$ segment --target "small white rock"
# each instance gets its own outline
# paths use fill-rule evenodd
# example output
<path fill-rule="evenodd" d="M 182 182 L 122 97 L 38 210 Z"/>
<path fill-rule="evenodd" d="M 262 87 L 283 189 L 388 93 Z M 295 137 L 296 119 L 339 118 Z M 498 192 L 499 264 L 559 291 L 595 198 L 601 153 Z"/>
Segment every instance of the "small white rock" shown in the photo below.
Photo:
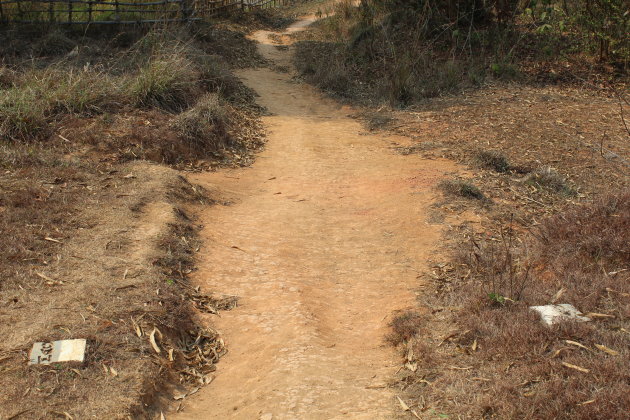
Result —
<path fill-rule="evenodd" d="M 533 306 L 529 307 L 540 314 L 542 322 L 550 326 L 560 321 L 567 320 L 574 320 L 583 322 L 592 320 L 591 319 L 582 315 L 582 313 L 570 304 L 551 304 L 553 305 Z"/>

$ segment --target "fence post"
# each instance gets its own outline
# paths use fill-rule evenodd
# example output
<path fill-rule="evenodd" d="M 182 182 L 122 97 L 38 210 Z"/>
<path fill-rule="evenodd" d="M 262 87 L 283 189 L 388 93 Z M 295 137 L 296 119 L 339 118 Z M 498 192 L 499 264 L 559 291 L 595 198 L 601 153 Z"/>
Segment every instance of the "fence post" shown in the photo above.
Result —
<path fill-rule="evenodd" d="M 190 4 L 191 0 L 180 0 L 180 5 L 182 16 L 182 20 L 188 22 L 191 16 L 191 12 L 192 10 L 190 6 Z"/>
<path fill-rule="evenodd" d="M 90 23 L 92 22 L 92 18 L 93 2 L 90 0 L 88 2 L 88 23 Z"/>
<path fill-rule="evenodd" d="M 73 7 L 72 4 L 72 0 L 68 0 L 68 22 L 71 23 L 72 23 L 72 11 Z"/>
<path fill-rule="evenodd" d="M 23 13 L 21 5 L 21 2 L 18 2 L 17 4 L 19 20 L 22 21 L 23 19 Z"/>

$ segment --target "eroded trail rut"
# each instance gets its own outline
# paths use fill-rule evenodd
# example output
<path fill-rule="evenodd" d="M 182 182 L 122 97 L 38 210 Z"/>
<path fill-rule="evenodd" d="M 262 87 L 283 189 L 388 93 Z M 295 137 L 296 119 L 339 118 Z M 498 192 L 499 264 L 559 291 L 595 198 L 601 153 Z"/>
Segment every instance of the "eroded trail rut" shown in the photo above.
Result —
<path fill-rule="evenodd" d="M 400 365 L 400 357 L 383 341 L 393 311 L 413 307 L 418 273 L 439 239 L 438 228 L 425 222 L 427 207 L 431 202 L 431 188 L 453 166 L 446 162 L 397 155 L 391 151 L 391 142 L 404 140 L 366 133 L 359 123 L 348 116 L 352 111 L 322 96 L 310 87 L 293 82 L 289 74 L 259 68 L 240 73 L 245 82 L 259 93 L 261 102 L 273 115 L 263 119 L 269 134 L 267 147 L 251 168 L 198 175 L 195 181 L 225 193 L 235 204 L 210 208 L 202 216 L 205 244 L 197 280 L 207 290 L 240 296 L 239 307 L 211 319 L 231 350 L 220 363 L 215 381 L 187 400 L 177 419 L 392 419 L 399 410 L 393 391 L 387 385 Z M 256 33 L 263 55 L 285 66 L 290 53 L 273 47 L 266 32 Z M 303 27 L 306 22 L 299 22 L 293 29 Z"/>

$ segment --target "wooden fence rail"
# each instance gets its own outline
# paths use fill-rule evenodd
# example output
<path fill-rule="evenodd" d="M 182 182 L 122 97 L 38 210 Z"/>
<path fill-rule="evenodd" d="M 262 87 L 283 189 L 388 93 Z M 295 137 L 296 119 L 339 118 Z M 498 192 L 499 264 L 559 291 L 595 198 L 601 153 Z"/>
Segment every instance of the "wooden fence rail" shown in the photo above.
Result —
<path fill-rule="evenodd" d="M 173 22 L 182 22 L 196 20 L 214 16 L 222 11 L 238 9 L 251 10 L 258 8 L 268 8 L 287 4 L 290 0 L 150 0 L 146 1 L 140 0 L 36 0 L 32 1 L 22 0 L 0 0 L 0 24 L 7 23 L 38 23 L 61 24 L 127 24 Z"/>

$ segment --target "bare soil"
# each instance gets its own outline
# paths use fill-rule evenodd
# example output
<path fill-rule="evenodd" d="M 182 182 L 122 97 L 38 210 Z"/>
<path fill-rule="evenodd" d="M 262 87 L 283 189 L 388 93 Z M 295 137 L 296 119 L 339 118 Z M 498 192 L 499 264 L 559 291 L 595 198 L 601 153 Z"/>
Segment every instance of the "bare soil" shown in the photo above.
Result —
<path fill-rule="evenodd" d="M 439 240 L 440 227 L 427 224 L 426 216 L 433 201 L 433 187 L 449 172 L 456 172 L 459 167 L 446 160 L 399 155 L 390 148 L 392 142 L 410 142 L 395 135 L 372 134 L 363 129 L 354 110 L 323 97 L 312 88 L 293 81 L 292 75 L 263 68 L 239 72 L 246 84 L 256 90 L 271 115 L 262 119 L 268 131 L 268 145 L 251 168 L 196 175 L 193 181 L 212 190 L 221 190 L 232 206 L 207 208 L 199 217 L 205 229 L 200 233 L 209 248 L 202 254 L 194 280 L 202 287 L 240 297 L 239 307 L 212 320 L 230 348 L 212 384 L 186 400 L 177 418 L 238 418 L 243 419 L 266 418 L 394 418 L 398 410 L 395 390 L 389 386 L 399 365 L 397 355 L 384 339 L 394 313 L 414 306 L 417 277 Z M 292 51 L 284 47 L 287 37 L 255 32 L 262 54 L 278 66 L 289 66 Z M 289 28 L 285 34 L 304 28 L 313 19 L 305 19 Z"/>

